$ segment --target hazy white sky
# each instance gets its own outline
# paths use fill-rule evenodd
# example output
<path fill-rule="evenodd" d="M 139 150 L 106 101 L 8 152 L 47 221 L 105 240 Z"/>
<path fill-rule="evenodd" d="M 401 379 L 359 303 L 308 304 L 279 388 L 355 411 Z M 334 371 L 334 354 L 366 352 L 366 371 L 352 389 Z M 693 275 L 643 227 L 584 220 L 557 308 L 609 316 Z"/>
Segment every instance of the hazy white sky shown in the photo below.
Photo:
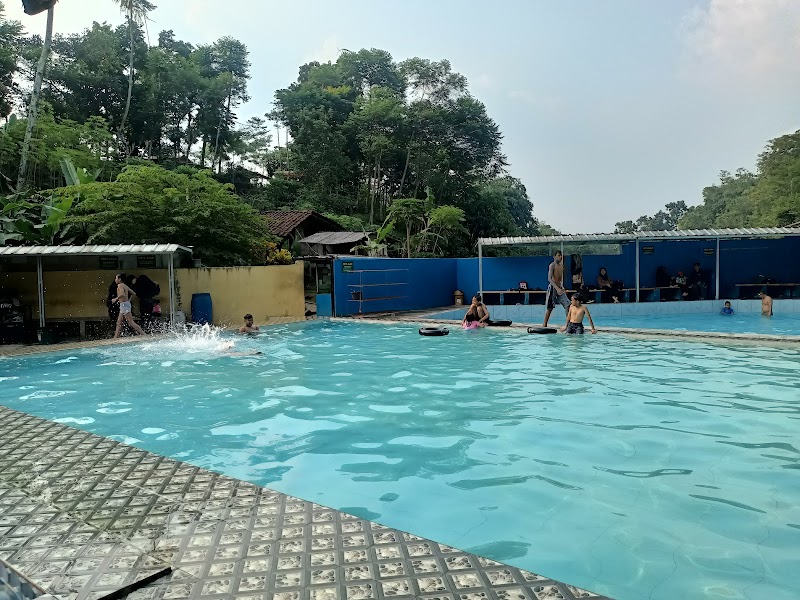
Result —
<path fill-rule="evenodd" d="M 252 66 L 251 101 L 241 112 L 242 119 L 269 111 L 274 92 L 296 79 L 298 66 L 310 60 L 335 60 L 340 49 L 383 48 L 399 60 L 414 56 L 450 60 L 454 69 L 468 77 L 472 93 L 484 102 L 504 133 L 511 174 L 523 180 L 534 203 L 536 216 L 565 232 L 611 231 L 615 222 L 655 212 L 668 201 L 700 202 L 702 187 L 715 183 L 719 171 L 753 166 L 768 139 L 800 129 L 800 0 L 511 0 L 503 3 L 472 0 L 408 0 L 400 4 L 383 0 L 296 0 L 289 2 L 238 0 L 153 0 L 159 5 L 149 26 L 152 41 L 162 29 L 173 29 L 178 37 L 195 44 L 210 42 L 224 35 L 235 35 L 250 47 Z M 60 0 L 56 13 L 56 32 L 76 32 L 90 25 L 92 20 L 122 23 L 122 16 L 110 0 Z M 21 19 L 30 32 L 44 32 L 45 18 L 24 16 L 19 0 L 6 0 L 8 17 Z"/>

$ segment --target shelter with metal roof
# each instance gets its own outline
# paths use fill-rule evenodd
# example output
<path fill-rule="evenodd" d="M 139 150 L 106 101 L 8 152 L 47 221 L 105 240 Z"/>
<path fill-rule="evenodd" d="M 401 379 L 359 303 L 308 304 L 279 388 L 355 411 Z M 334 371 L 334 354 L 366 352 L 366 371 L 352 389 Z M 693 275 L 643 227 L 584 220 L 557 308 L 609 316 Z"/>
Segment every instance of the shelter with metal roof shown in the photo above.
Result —
<path fill-rule="evenodd" d="M 170 314 L 170 324 L 175 320 L 175 259 L 181 256 L 192 256 L 192 249 L 175 244 L 143 244 L 141 245 L 106 245 L 58 246 L 10 246 L 0 247 L 0 259 L 20 264 L 35 259 L 38 284 L 39 320 L 40 327 L 45 327 L 46 322 L 45 305 L 45 292 L 43 279 L 44 261 L 54 259 L 71 260 L 110 257 L 139 257 L 152 258 L 152 266 L 157 267 L 159 262 L 168 269 Z"/>
<path fill-rule="evenodd" d="M 290 246 L 300 239 L 319 232 L 330 232 L 343 231 L 344 227 L 336 222 L 313 210 L 289 210 L 285 211 L 266 211 L 261 213 L 266 222 L 269 233 L 279 237 Z"/>
<path fill-rule="evenodd" d="M 514 236 L 483 238 L 478 239 L 478 269 L 479 291 L 483 294 L 483 249 L 487 247 L 517 247 L 547 245 L 560 246 L 563 254 L 565 245 L 578 244 L 635 244 L 636 252 L 635 272 L 636 278 L 636 301 L 640 301 L 640 245 L 644 242 L 710 240 L 716 244 L 715 258 L 715 299 L 719 299 L 720 291 L 720 243 L 725 240 L 738 240 L 772 238 L 800 237 L 800 227 L 794 226 L 786 227 L 744 228 L 683 230 L 643 231 L 628 233 L 592 234 L 573 234 L 542 236 Z"/>
<path fill-rule="evenodd" d="M 323 232 L 319 232 L 298 240 L 301 245 L 301 251 L 305 254 L 309 254 L 318 256 L 335 255 L 347 255 L 352 254 L 353 247 L 364 242 L 370 236 L 365 232 L 337 231 L 327 231 Z"/>

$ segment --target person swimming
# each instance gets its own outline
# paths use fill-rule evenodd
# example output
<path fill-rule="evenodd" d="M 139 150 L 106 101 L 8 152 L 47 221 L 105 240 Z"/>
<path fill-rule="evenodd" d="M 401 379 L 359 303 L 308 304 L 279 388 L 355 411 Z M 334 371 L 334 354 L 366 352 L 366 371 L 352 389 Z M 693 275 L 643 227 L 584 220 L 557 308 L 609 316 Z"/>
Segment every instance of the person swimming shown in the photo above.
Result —
<path fill-rule="evenodd" d="M 724 306 L 721 310 L 721 314 L 726 315 L 732 315 L 734 314 L 734 310 L 732 309 L 731 302 L 727 300 L 724 304 Z"/>
<path fill-rule="evenodd" d="M 255 350 L 251 350 L 243 352 L 234 352 L 235 344 L 233 341 L 227 341 L 219 344 L 215 349 L 218 352 L 223 353 L 229 356 L 242 357 L 247 356 L 262 355 L 263 352 Z"/>

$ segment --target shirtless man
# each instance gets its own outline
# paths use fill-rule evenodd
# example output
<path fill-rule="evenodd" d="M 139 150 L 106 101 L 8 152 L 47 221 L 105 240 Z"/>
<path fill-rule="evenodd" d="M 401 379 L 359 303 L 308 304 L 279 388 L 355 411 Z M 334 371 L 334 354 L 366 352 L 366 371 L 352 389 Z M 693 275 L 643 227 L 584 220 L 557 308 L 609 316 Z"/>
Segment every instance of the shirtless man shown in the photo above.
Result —
<path fill-rule="evenodd" d="M 546 294 L 546 309 L 543 326 L 547 327 L 552 311 L 556 304 L 561 304 L 568 313 L 570 306 L 570 302 L 566 295 L 566 291 L 563 285 L 563 276 L 564 272 L 562 251 L 558 250 L 554 255 L 554 261 L 550 265 L 548 271 L 548 280 L 549 284 Z"/>
<path fill-rule="evenodd" d="M 773 300 L 765 291 L 760 291 L 758 295 L 761 299 L 762 305 L 761 315 L 770 317 L 773 316 Z"/>
<path fill-rule="evenodd" d="M 565 326 L 561 331 L 570 334 L 584 334 L 584 329 L 583 320 L 584 316 L 588 317 L 591 328 L 591 333 L 595 335 L 596 329 L 587 307 L 582 304 L 582 300 L 580 294 L 575 293 L 572 297 L 570 307 L 567 314 L 567 321 Z"/>
<path fill-rule="evenodd" d="M 119 338 L 120 336 L 123 319 L 127 322 L 129 326 L 139 334 L 144 335 L 142 328 L 134 321 L 132 316 L 131 297 L 136 294 L 123 282 L 123 275 L 117 274 L 114 281 L 117 285 L 117 295 L 112 301 L 112 303 L 119 303 L 119 314 L 117 320 L 114 338 Z"/>
<path fill-rule="evenodd" d="M 245 324 L 237 331 L 241 334 L 259 332 L 260 328 L 254 325 L 253 315 L 248 313 L 244 317 Z"/>
<path fill-rule="evenodd" d="M 473 299 L 473 303 L 476 303 L 477 307 L 477 311 L 479 318 L 479 323 L 483 323 L 488 325 L 490 321 L 490 314 L 486 305 L 482 302 L 482 298 L 480 294 L 476 294 Z"/>

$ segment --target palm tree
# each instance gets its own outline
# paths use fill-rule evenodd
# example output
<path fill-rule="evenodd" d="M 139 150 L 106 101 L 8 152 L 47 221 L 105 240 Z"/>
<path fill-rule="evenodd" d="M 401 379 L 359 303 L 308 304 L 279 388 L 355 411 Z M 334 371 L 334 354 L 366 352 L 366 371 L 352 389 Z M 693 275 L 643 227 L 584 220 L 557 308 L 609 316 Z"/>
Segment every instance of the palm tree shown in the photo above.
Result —
<path fill-rule="evenodd" d="M 122 119 L 119 128 L 119 136 L 123 143 L 125 139 L 124 128 L 130 109 L 132 96 L 134 73 L 134 58 L 135 54 L 134 43 L 134 26 L 144 24 L 147 18 L 147 14 L 157 7 L 147 0 L 112 0 L 115 4 L 119 5 L 120 9 L 126 16 L 128 22 L 129 34 L 129 60 L 128 89 L 126 103 Z M 126 156 L 128 153 L 128 144 L 124 143 Z"/>
<path fill-rule="evenodd" d="M 46 34 L 35 77 L 30 103 L 26 130 L 22 148 L 17 184 L 17 190 L 21 191 L 25 182 L 30 144 L 32 137 L 38 114 L 38 105 L 44 74 L 50 53 L 51 49 L 54 18 L 54 3 L 48 8 L 47 17 Z"/>

